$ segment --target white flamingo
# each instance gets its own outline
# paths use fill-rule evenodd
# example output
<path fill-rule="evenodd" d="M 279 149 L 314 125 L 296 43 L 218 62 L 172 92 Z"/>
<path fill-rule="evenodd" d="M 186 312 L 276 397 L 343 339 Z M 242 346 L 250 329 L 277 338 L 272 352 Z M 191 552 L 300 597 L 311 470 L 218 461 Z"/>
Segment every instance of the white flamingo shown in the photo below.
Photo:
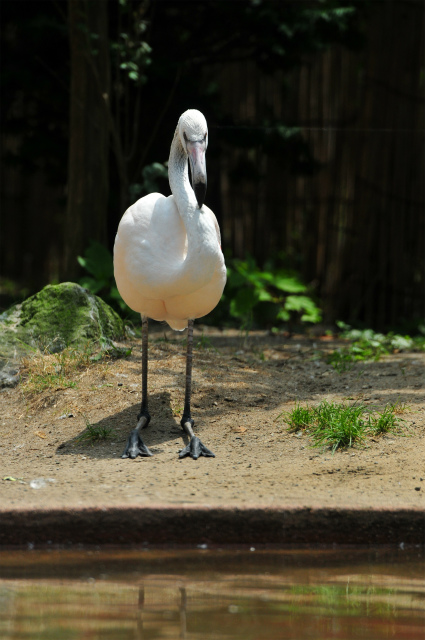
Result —
<path fill-rule="evenodd" d="M 194 434 L 190 408 L 194 319 L 204 316 L 212 310 L 220 300 L 226 280 L 226 270 L 220 243 L 220 233 L 217 221 L 212 211 L 203 204 L 207 186 L 205 154 L 208 142 L 207 123 L 202 113 L 191 109 L 181 115 L 171 145 L 168 168 L 172 196 L 166 197 L 158 193 L 152 193 L 140 199 L 126 211 L 119 225 L 114 248 L 114 267 L 116 283 L 120 294 L 129 307 L 142 315 L 142 402 L 137 424 L 130 434 L 122 458 L 152 455 L 140 436 L 140 431 L 149 424 L 147 380 L 148 318 L 167 322 L 172 329 L 181 330 L 188 326 L 185 401 L 181 425 L 190 438 L 189 444 L 180 452 L 179 457 L 189 455 L 196 460 L 200 455 L 215 456 Z M 188 157 L 190 161 L 193 189 L 190 184 L 188 173 Z"/>

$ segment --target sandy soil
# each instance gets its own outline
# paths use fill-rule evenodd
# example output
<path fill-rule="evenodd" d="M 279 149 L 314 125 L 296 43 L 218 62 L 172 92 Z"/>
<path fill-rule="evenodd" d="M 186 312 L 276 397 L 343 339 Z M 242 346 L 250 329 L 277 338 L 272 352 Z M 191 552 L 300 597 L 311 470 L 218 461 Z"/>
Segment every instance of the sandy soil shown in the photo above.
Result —
<path fill-rule="evenodd" d="M 194 384 L 192 413 L 196 423 L 195 431 L 217 457 L 179 460 L 178 453 L 185 441 L 179 423 L 183 407 L 185 358 L 184 335 L 158 328 L 150 337 L 149 378 L 151 422 L 143 438 L 154 454 L 153 458 L 120 459 L 129 432 L 135 425 L 140 400 L 141 356 L 139 340 L 131 342 L 132 354 L 128 359 L 102 361 L 75 375 L 75 388 L 49 390 L 33 397 L 23 393 L 22 386 L 1 391 L 1 439 L 0 480 L 2 508 L 143 504 L 261 505 L 399 507 L 423 507 L 425 490 L 425 353 L 401 353 L 382 358 L 379 362 L 357 363 L 351 371 L 339 374 L 316 355 L 336 347 L 337 342 L 319 338 L 269 336 L 266 332 L 251 333 L 246 340 L 238 331 L 222 332 L 198 325 L 195 331 Z M 309 437 L 290 434 L 282 417 L 297 401 L 316 405 L 323 399 L 352 402 L 356 400 L 379 407 L 398 401 L 407 405 L 405 437 L 392 434 L 368 440 L 363 446 L 330 454 L 311 447 Z M 97 443 L 75 440 L 85 432 L 87 423 L 113 428 L 113 438 Z M 48 479 L 44 487 L 35 490 L 29 482 L 39 478 Z"/>

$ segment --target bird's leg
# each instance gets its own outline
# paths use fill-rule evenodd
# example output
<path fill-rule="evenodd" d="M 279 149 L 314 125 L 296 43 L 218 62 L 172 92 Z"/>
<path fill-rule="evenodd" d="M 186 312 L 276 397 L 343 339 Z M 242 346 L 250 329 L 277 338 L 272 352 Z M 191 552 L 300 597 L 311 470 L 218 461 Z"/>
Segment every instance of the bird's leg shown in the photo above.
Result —
<path fill-rule="evenodd" d="M 143 640 L 144 636 L 143 629 L 144 625 L 143 624 L 143 619 L 145 599 L 145 594 L 144 585 L 139 587 L 138 604 L 137 632 L 137 640 Z"/>
<path fill-rule="evenodd" d="M 192 368 L 193 334 L 193 330 L 194 320 L 188 320 L 187 346 L 186 369 L 186 375 L 185 398 L 183 416 L 180 423 L 185 432 L 189 435 L 190 441 L 188 445 L 180 451 L 179 458 L 183 458 L 189 455 L 196 460 L 201 456 L 210 457 L 216 457 L 207 447 L 206 448 L 197 436 L 195 436 L 193 431 L 194 421 L 191 416 L 190 404 L 191 396 Z"/>
<path fill-rule="evenodd" d="M 187 595 L 185 587 L 179 587 L 181 597 L 180 608 L 180 639 L 185 640 L 187 636 Z"/>
<path fill-rule="evenodd" d="M 142 399 L 141 408 L 137 418 L 138 420 L 136 428 L 130 433 L 125 449 L 121 457 L 134 459 L 138 456 L 151 456 L 153 455 L 143 441 L 140 435 L 140 431 L 149 425 L 150 419 L 150 415 L 148 411 L 147 375 L 148 365 L 148 318 L 143 316 L 142 319 Z"/>

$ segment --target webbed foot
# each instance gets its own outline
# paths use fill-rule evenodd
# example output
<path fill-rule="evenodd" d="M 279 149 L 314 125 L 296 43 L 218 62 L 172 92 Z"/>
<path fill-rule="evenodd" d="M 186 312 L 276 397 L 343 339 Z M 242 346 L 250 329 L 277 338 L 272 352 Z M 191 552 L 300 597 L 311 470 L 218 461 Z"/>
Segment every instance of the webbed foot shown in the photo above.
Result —
<path fill-rule="evenodd" d="M 191 457 L 195 460 L 201 456 L 210 457 L 215 457 L 215 454 L 205 446 L 197 436 L 192 436 L 189 443 L 185 448 L 181 450 L 179 454 L 179 458 L 183 458 L 189 455 Z"/>
<path fill-rule="evenodd" d="M 140 437 L 138 428 L 135 428 L 130 434 L 124 451 L 121 458 L 129 458 L 134 459 L 139 456 L 145 457 L 152 456 L 152 453 L 144 443 L 141 437 Z"/>

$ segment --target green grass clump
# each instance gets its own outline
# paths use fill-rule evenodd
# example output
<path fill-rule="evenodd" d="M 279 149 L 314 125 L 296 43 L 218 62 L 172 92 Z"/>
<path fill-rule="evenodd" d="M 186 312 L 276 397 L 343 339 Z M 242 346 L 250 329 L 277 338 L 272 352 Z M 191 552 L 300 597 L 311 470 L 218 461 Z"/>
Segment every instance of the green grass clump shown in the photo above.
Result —
<path fill-rule="evenodd" d="M 109 427 L 99 425 L 95 426 L 86 421 L 86 430 L 79 436 L 76 439 L 77 442 L 88 441 L 93 443 L 109 439 L 114 435 L 114 430 Z"/>
<path fill-rule="evenodd" d="M 401 424 L 404 420 L 397 415 L 400 411 L 400 407 L 398 403 L 391 405 L 386 405 L 384 409 L 381 413 L 377 412 L 375 416 L 371 416 L 369 425 L 369 429 L 373 434 L 378 435 L 384 434 L 393 431 L 399 431 L 401 428 Z"/>
<path fill-rule="evenodd" d="M 297 432 L 301 430 L 308 429 L 313 426 L 314 422 L 314 410 L 308 407 L 303 407 L 297 403 L 296 407 L 288 415 L 287 420 L 289 427 L 289 432 Z"/>
<path fill-rule="evenodd" d="M 363 405 L 351 406 L 324 401 L 319 405 L 314 426 L 312 432 L 314 440 L 314 446 L 331 448 L 333 453 L 338 448 L 352 447 L 355 442 L 361 441 L 365 438 L 366 424 L 364 418 L 364 409 Z"/>
<path fill-rule="evenodd" d="M 331 449 L 333 454 L 337 449 L 353 447 L 355 443 L 362 443 L 368 435 L 378 435 L 399 430 L 403 419 L 398 416 L 399 408 L 398 404 L 387 405 L 382 412 L 370 413 L 367 406 L 360 404 L 349 405 L 342 403 L 323 401 L 317 407 L 301 406 L 298 402 L 293 410 L 284 416 L 290 432 L 304 431 L 313 437 L 313 446 Z"/>

